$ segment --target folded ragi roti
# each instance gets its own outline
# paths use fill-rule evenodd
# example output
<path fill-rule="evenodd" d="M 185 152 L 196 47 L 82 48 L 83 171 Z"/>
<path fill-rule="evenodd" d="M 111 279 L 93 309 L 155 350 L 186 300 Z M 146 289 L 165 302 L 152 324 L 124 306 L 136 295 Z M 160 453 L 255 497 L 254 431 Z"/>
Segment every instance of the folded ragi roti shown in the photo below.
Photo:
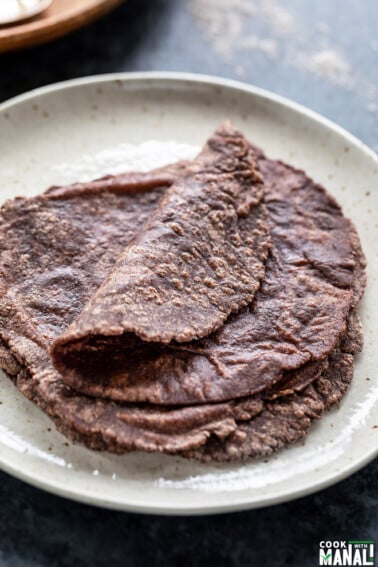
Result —
<path fill-rule="evenodd" d="M 305 435 L 313 419 L 342 398 L 353 375 L 353 354 L 362 349 L 362 334 L 357 307 L 365 285 L 365 262 L 356 230 L 332 197 L 303 172 L 267 157 L 227 122 L 214 133 L 196 159 L 143 174 L 129 173 L 65 187 L 55 187 L 37 197 L 7 201 L 0 212 L 0 364 L 19 389 L 52 417 L 60 431 L 91 448 L 121 453 L 136 449 L 174 453 L 205 460 L 239 460 L 266 454 Z"/>

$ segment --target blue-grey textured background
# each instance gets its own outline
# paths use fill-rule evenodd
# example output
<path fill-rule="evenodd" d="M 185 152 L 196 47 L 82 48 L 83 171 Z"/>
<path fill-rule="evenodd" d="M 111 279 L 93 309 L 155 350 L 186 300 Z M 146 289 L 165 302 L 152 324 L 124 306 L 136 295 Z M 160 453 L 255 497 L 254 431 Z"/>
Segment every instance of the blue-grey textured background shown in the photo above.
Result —
<path fill-rule="evenodd" d="M 285 95 L 325 115 L 350 131 L 376 150 L 378 145 L 378 0 L 250 0 L 250 15 L 245 8 L 249 0 L 240 0 L 238 9 L 235 0 L 129 0 L 112 14 L 86 28 L 53 43 L 22 52 L 0 56 L 0 101 L 35 87 L 79 76 L 117 71 L 162 70 L 192 71 L 236 78 Z M 249 565 L 277 567 L 287 565 L 306 567 L 318 565 L 318 542 L 322 539 L 374 539 L 378 545 L 378 464 L 377 460 L 349 479 L 315 495 L 271 508 L 221 516 L 198 518 L 174 518 L 143 516 L 101 510 L 70 502 L 42 492 L 0 473 L 0 567 L 103 566 L 236 566 Z M 214 30 L 214 25 L 224 26 L 219 33 Z M 229 12 L 234 5 L 234 18 Z"/>

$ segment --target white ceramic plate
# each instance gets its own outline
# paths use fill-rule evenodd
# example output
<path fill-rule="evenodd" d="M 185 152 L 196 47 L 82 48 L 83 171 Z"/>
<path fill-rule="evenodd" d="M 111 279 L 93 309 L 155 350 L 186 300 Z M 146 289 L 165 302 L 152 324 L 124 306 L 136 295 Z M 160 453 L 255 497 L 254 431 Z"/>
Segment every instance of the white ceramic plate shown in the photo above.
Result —
<path fill-rule="evenodd" d="M 220 122 L 228 117 L 272 157 L 281 158 L 304 169 L 333 193 L 357 225 L 368 260 L 368 287 L 361 307 L 365 333 L 365 350 L 357 359 L 354 381 L 340 408 L 332 411 L 313 426 L 305 443 L 292 446 L 267 459 L 240 465 L 204 465 L 174 457 L 138 453 L 121 456 L 92 452 L 80 446 L 67 443 L 44 414 L 18 392 L 5 376 L 0 376 L 0 467 L 27 482 L 64 496 L 105 507 L 155 513 L 198 514 L 250 508 L 281 502 L 313 492 L 344 478 L 363 466 L 378 453 L 378 386 L 375 375 L 378 364 L 377 349 L 378 286 L 377 275 L 377 195 L 378 165 L 375 155 L 355 138 L 320 116 L 273 94 L 235 82 L 194 75 L 145 73 L 104 76 L 77 80 L 37 90 L 0 105 L 0 176 L 1 198 L 36 194 L 51 185 L 88 178 L 130 167 L 146 168 L 181 156 L 190 157 Z"/>

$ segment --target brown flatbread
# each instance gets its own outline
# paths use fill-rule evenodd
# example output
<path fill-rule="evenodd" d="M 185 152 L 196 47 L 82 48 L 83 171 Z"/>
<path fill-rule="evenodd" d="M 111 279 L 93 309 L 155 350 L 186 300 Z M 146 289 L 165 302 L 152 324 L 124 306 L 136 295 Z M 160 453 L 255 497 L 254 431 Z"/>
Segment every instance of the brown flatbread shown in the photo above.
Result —
<path fill-rule="evenodd" d="M 321 354 L 331 352 L 331 342 L 322 349 L 314 334 L 318 331 L 326 342 L 330 340 L 325 323 L 314 315 L 311 319 L 299 318 L 297 349 L 310 346 L 304 357 L 308 362 L 297 371 L 287 372 L 279 357 L 277 380 L 267 380 L 272 387 L 261 394 L 217 404 L 204 403 L 196 407 L 135 405 L 92 398 L 74 391 L 62 383 L 62 377 L 53 367 L 48 352 L 52 343 L 78 315 L 136 231 L 156 207 L 164 191 L 158 184 L 171 184 L 172 178 L 160 171 L 146 175 L 134 184 L 131 192 L 125 175 L 121 184 L 109 177 L 103 192 L 99 183 L 54 189 L 39 197 L 9 201 L 1 210 L 0 247 L 2 251 L 0 271 L 0 319 L 3 344 L 0 348 L 0 363 L 22 392 L 44 409 L 67 436 L 94 449 L 103 449 L 120 453 L 131 450 L 161 451 L 209 460 L 245 459 L 249 455 L 266 454 L 285 443 L 298 439 L 307 431 L 311 420 L 320 415 L 326 405 L 338 401 L 352 370 L 351 355 L 331 355 L 327 361 Z M 275 242 L 284 241 L 271 256 L 267 268 L 268 278 L 258 295 L 263 292 L 263 301 L 271 301 L 275 292 L 285 280 L 284 275 L 310 263 L 307 257 L 296 250 L 292 228 L 304 222 L 305 209 L 291 196 L 303 192 L 303 197 L 310 200 L 310 230 L 315 243 L 331 249 L 341 236 L 347 241 L 337 255 L 320 259 L 315 244 L 310 246 L 311 267 L 309 271 L 315 282 L 326 280 L 326 287 L 319 286 L 320 291 L 335 290 L 334 300 L 342 299 L 355 306 L 364 286 L 364 260 L 353 230 L 331 198 L 299 172 L 281 164 L 267 160 L 260 154 L 260 166 L 273 168 L 265 175 L 270 179 L 268 205 L 276 217 Z M 190 343 L 190 351 L 182 350 L 180 344 L 163 352 L 172 360 L 177 356 L 177 372 L 191 370 L 182 363 L 185 356 L 207 360 L 218 344 L 228 357 L 227 366 L 232 367 L 232 351 L 239 332 L 239 339 L 247 328 L 247 336 L 239 344 L 239 350 L 248 349 L 265 324 L 269 334 L 274 319 L 262 318 L 253 333 L 239 321 L 251 320 L 254 313 L 269 313 L 269 306 L 256 312 L 257 296 L 251 310 L 245 309 L 241 315 L 233 316 L 220 331 L 208 339 Z M 306 284 L 303 289 L 298 286 L 288 302 L 290 318 L 300 304 L 307 306 L 311 291 Z M 283 326 L 278 325 L 269 348 L 280 355 L 285 350 L 293 335 L 288 340 Z M 354 310 L 348 328 L 349 335 L 361 332 Z M 362 345 L 349 337 L 343 339 L 352 353 Z M 346 330 L 346 311 L 343 323 L 337 305 L 332 312 L 338 314 L 341 331 L 337 338 Z M 231 325 L 234 330 L 229 336 L 234 337 L 226 352 L 226 328 Z M 155 380 L 154 389 L 160 404 L 162 399 L 159 381 Z M 279 184 L 286 180 L 287 186 L 279 198 Z M 318 211 L 319 223 L 311 218 L 311 210 Z M 276 283 L 273 277 L 287 269 Z M 284 309 L 283 299 L 280 293 L 278 303 Z M 298 212 L 294 214 L 289 211 L 294 204 Z M 312 324 L 312 334 L 303 328 Z M 260 369 L 271 372 L 268 363 Z M 283 314 L 277 309 L 277 322 Z M 136 367 L 141 377 L 140 360 Z M 345 376 L 336 369 L 345 368 Z M 306 283 L 312 279 L 296 278 Z M 233 445 L 237 447 L 236 452 L 228 449 Z M 261 339 L 258 352 L 263 352 Z M 317 388 L 322 388 L 322 397 L 317 392 Z M 179 375 L 177 382 L 185 386 Z M 12 261 L 16 254 L 20 262 Z"/>
<path fill-rule="evenodd" d="M 131 240 L 104 281 L 79 316 L 55 343 L 52 352 L 55 365 L 64 375 L 74 373 L 68 382 L 75 381 L 75 368 L 87 356 L 95 366 L 116 357 L 114 337 L 122 336 L 123 357 L 128 358 L 140 345 L 140 340 L 159 343 L 186 342 L 206 336 L 221 326 L 228 316 L 251 302 L 265 272 L 265 262 L 270 246 L 270 241 L 266 207 L 263 202 L 263 182 L 252 148 L 242 134 L 227 124 L 220 127 L 211 137 L 198 157 L 185 168 L 184 174 L 176 179 L 144 226 Z"/>
<path fill-rule="evenodd" d="M 315 367 L 310 368 L 308 384 L 303 390 L 306 381 L 302 381 L 301 369 L 293 371 L 291 378 L 293 387 L 285 392 L 281 390 L 281 396 L 271 400 L 264 400 L 264 406 L 259 414 L 246 421 L 239 421 L 235 430 L 223 440 L 212 433 L 206 443 L 186 452 L 183 456 L 200 460 L 204 462 L 217 461 L 221 462 L 242 461 L 252 457 L 266 456 L 288 444 L 296 442 L 302 439 L 306 436 L 313 421 L 322 417 L 324 411 L 339 403 L 346 392 L 352 380 L 354 367 L 352 354 L 342 351 L 342 344 L 348 344 L 353 352 L 357 353 L 361 347 L 361 338 L 359 329 L 355 327 L 349 327 L 337 350 L 328 356 L 320 375 L 314 373 Z"/>
<path fill-rule="evenodd" d="M 165 185 L 148 190 L 156 180 L 162 183 L 162 175 L 160 171 L 143 175 L 135 189 L 135 174 L 130 174 L 131 188 L 126 182 L 127 175 L 122 176 L 122 186 L 125 190 L 109 191 L 107 186 L 102 190 L 91 191 L 97 182 L 63 188 L 53 188 L 42 195 L 28 199 L 18 198 L 5 202 L 0 213 L 0 312 L 2 336 L 11 338 L 12 334 L 29 337 L 47 350 L 53 342 L 79 314 L 85 304 L 98 288 L 104 278 L 136 231 L 149 217 L 156 207 L 171 179 L 170 173 L 164 180 Z M 112 185 L 119 188 L 118 177 L 113 178 Z M 13 261 L 17 253 L 17 262 Z"/>
<path fill-rule="evenodd" d="M 164 452 L 205 461 L 229 461 L 267 455 L 286 444 L 297 441 L 305 436 L 313 420 L 320 418 L 324 410 L 339 402 L 345 393 L 353 374 L 353 358 L 350 354 L 334 353 L 326 361 L 309 364 L 289 374 L 293 394 L 283 389 L 274 396 L 269 392 L 225 403 L 173 408 L 147 405 L 120 404 L 81 395 L 64 386 L 59 375 L 53 368 L 50 360 L 42 350 L 34 344 L 29 343 L 28 359 L 44 365 L 37 376 L 31 373 L 28 366 L 22 367 L 15 359 L 8 347 L 0 345 L 0 360 L 4 369 L 11 377 L 24 395 L 36 403 L 51 416 L 59 430 L 72 440 L 84 443 L 88 448 L 121 453 L 136 450 Z M 358 348 L 361 342 L 350 335 L 348 342 Z"/>
<path fill-rule="evenodd" d="M 184 456 L 200 460 L 204 462 L 217 461 L 221 462 L 242 461 L 248 458 L 266 456 L 288 444 L 298 441 L 306 436 L 313 421 L 321 417 L 324 410 L 339 402 L 345 393 L 353 376 L 353 357 L 348 354 L 337 354 L 329 356 L 330 362 L 329 369 L 324 372 L 321 378 L 308 386 L 304 391 L 266 403 L 262 412 L 256 417 L 248 422 L 238 424 L 238 428 L 223 440 L 213 436 L 206 444 L 187 452 Z"/>
<path fill-rule="evenodd" d="M 282 378 L 283 372 L 295 369 L 310 361 L 322 360 L 335 349 L 345 329 L 346 319 L 353 301 L 353 286 L 357 285 L 356 297 L 365 285 L 363 268 L 357 258 L 363 258 L 355 229 L 332 197 L 303 173 L 283 163 L 267 159 L 261 151 L 255 148 L 265 182 L 265 199 L 270 216 L 272 247 L 267 261 L 264 280 L 251 305 L 228 319 L 225 325 L 215 333 L 201 340 L 189 343 L 162 345 L 147 343 L 142 341 L 134 342 L 130 353 L 130 334 L 111 338 L 111 342 L 105 341 L 104 350 L 89 342 L 85 350 L 80 341 L 72 358 L 59 368 L 64 371 L 63 380 L 76 390 L 97 397 L 123 401 L 176 405 L 224 401 L 253 394 L 271 387 Z M 354 284 L 353 274 L 358 268 L 360 276 Z"/>

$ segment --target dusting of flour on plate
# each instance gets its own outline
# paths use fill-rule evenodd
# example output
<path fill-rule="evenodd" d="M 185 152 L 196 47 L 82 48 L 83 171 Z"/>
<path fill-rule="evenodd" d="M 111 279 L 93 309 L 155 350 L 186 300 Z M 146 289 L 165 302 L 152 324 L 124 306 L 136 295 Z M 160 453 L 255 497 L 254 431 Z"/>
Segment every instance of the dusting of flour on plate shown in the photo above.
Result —
<path fill-rule="evenodd" d="M 67 163 L 62 163 L 52 166 L 52 170 L 59 180 L 59 184 L 65 184 L 90 181 L 108 174 L 118 174 L 130 171 L 147 171 L 180 160 L 193 159 L 200 149 L 196 146 L 170 141 L 160 141 L 150 140 L 137 145 L 124 143 L 113 147 L 109 147 L 94 153 L 84 155 L 74 161 Z"/>

